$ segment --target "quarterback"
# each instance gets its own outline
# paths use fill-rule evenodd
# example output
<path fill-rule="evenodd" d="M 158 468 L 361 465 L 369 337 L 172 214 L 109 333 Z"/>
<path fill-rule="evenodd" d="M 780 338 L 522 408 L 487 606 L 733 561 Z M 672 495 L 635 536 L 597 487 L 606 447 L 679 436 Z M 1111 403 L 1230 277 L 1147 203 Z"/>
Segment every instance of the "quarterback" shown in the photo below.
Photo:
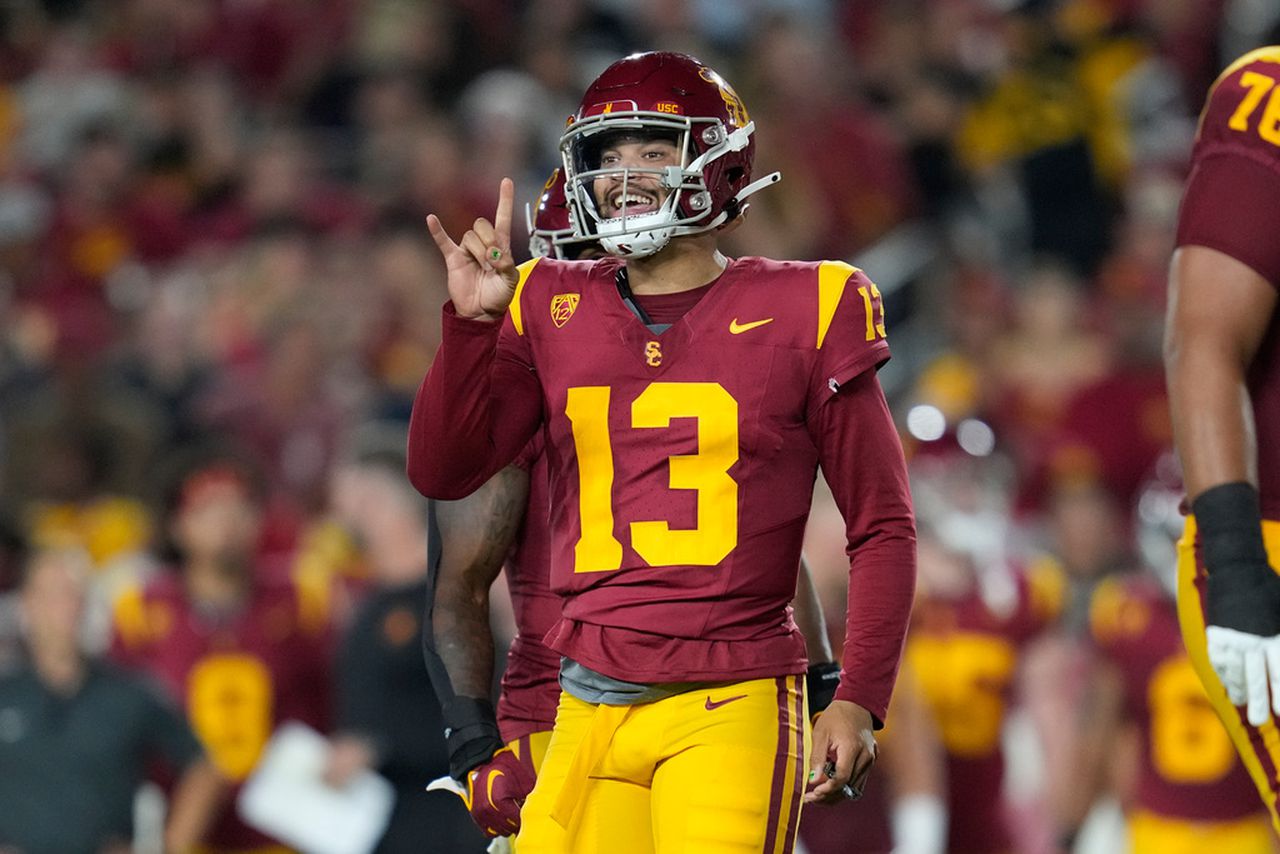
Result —
<path fill-rule="evenodd" d="M 889 357 L 879 293 L 870 280 L 849 265 L 726 258 L 717 249 L 718 233 L 742 216 L 745 198 L 777 176 L 751 183 L 754 127 L 734 90 L 714 71 L 684 54 L 648 53 L 615 62 L 592 84 L 561 142 L 575 239 L 597 239 L 610 257 L 587 264 L 538 259 L 516 267 L 511 257 L 512 184 L 503 180 L 495 222 L 480 220 L 455 244 L 434 216 L 427 223 L 446 261 L 451 302 L 445 306 L 443 343 L 415 401 L 409 444 L 409 477 L 429 497 L 457 499 L 477 489 L 541 432 L 549 471 L 550 584 L 564 608 L 544 640 L 562 659 L 555 726 L 533 791 L 524 807 L 517 847 L 522 853 L 576 851 L 791 851 L 802 802 L 834 799 L 862 785 L 875 757 L 873 730 L 883 721 L 899 659 L 914 585 L 914 530 L 902 451 L 874 370 Z M 835 698 L 813 728 L 811 752 L 805 710 L 803 639 L 786 612 L 795 589 L 804 526 L 819 465 L 844 515 L 852 568 L 843 665 Z"/>
<path fill-rule="evenodd" d="M 1212 87 L 1202 114 L 1178 225 L 1177 247 L 1171 263 L 1165 359 L 1176 441 L 1191 510 L 1179 550 L 1179 617 L 1188 652 L 1279 830 L 1276 793 L 1280 792 L 1280 746 L 1273 713 L 1280 712 L 1280 491 L 1280 331 L 1276 309 L 1280 263 L 1280 47 L 1266 47 L 1247 54 L 1227 68 Z"/>

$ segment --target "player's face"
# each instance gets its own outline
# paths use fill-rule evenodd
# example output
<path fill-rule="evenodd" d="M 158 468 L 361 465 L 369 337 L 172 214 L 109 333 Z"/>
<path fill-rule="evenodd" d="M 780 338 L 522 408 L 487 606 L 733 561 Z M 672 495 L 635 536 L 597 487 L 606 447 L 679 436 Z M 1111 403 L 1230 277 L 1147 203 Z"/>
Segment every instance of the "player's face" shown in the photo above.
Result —
<path fill-rule="evenodd" d="M 593 188 L 598 210 L 603 218 L 613 218 L 623 215 L 633 216 L 657 211 L 671 191 L 662 187 L 656 171 L 667 167 L 681 165 L 680 151 L 673 142 L 663 139 L 644 140 L 631 137 L 622 137 L 606 143 L 601 152 L 600 169 L 618 171 L 595 178 Z M 624 194 L 623 169 L 655 171 L 630 172 L 627 180 Z"/>
<path fill-rule="evenodd" d="M 82 569 L 69 556 L 51 553 L 35 557 L 23 590 L 23 606 L 30 630 L 40 637 L 59 643 L 73 643 L 78 638 L 84 607 L 86 581 Z"/>
<path fill-rule="evenodd" d="M 239 563 L 251 556 L 256 545 L 260 529 L 260 515 L 256 505 L 243 486 L 233 483 L 219 483 L 202 487 L 197 494 L 189 498 L 175 519 L 175 540 L 189 559 Z"/>

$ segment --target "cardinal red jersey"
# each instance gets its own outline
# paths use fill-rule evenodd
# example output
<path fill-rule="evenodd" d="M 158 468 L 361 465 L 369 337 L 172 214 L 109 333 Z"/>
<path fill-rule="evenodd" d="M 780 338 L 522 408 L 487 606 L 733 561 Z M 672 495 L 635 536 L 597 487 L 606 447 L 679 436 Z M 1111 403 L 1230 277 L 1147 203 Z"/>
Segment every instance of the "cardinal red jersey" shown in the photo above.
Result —
<path fill-rule="evenodd" d="M 935 718 L 946 759 L 949 827 L 947 851 L 953 854 L 992 854 L 1013 849 L 1002 792 L 1005 761 L 1000 738 L 1015 676 L 1020 648 L 1061 612 L 1065 582 L 1057 566 L 1046 560 L 1011 578 L 1015 588 L 1008 604 L 990 605 L 975 591 L 962 599 L 923 598 L 917 604 L 905 651 Z"/>
<path fill-rule="evenodd" d="M 1196 821 L 1231 821 L 1260 812 L 1254 786 L 1239 760 L 1228 734 L 1214 710 L 1183 646 L 1175 603 L 1153 578 L 1143 576 L 1109 579 L 1098 586 L 1090 605 L 1090 632 L 1099 650 L 1119 668 L 1124 678 L 1126 713 L 1139 729 L 1140 765 L 1133 806 L 1165 816 Z"/>
<path fill-rule="evenodd" d="M 888 359 L 878 290 L 862 273 L 844 264 L 784 262 L 744 257 L 733 261 L 697 305 L 662 335 L 655 335 L 628 309 L 615 288 L 616 259 L 585 265 L 544 260 L 526 265 L 497 354 L 537 371 L 543 395 L 550 480 L 551 587 L 565 599 L 564 614 L 547 638 L 549 647 L 609 676 L 636 682 L 742 679 L 804 672 L 804 642 L 785 611 L 795 589 L 799 554 L 819 457 L 808 421 L 842 384 Z"/>
<path fill-rule="evenodd" d="M 166 574 L 142 589 L 127 589 L 116 602 L 113 652 L 120 661 L 152 673 L 184 705 L 193 729 L 218 769 L 237 785 L 247 778 L 279 721 L 298 719 L 323 731 L 327 724 L 330 689 L 328 673 L 330 659 L 329 608 L 323 594 L 289 582 L 259 581 L 243 611 L 220 622 L 198 612 L 188 600 L 178 575 Z M 245 850 L 266 845 L 270 840 L 241 823 L 234 812 L 234 796 L 208 835 L 206 843 L 218 850 Z"/>
<path fill-rule="evenodd" d="M 545 645 L 543 639 L 560 617 L 561 607 L 560 598 L 551 592 L 549 585 L 550 537 L 548 526 L 549 507 L 547 462 L 540 433 L 513 463 L 529 472 L 529 486 L 525 516 L 515 544 L 505 566 L 505 571 L 516 624 L 517 633 L 509 648 L 497 709 L 499 725 L 504 741 L 509 743 L 529 733 L 549 730 L 553 727 L 560 691 L 558 680 L 560 656 Z"/>
<path fill-rule="evenodd" d="M 1218 250 L 1248 265 L 1275 286 L 1280 287 L 1280 135 L 1280 47 L 1272 46 L 1253 51 L 1229 66 L 1214 84 L 1202 113 L 1193 155 L 1193 163 L 1180 213 L 1177 242 L 1179 246 L 1196 245 Z M 1280 442 L 1274 439 L 1280 436 L 1280 313 L 1275 313 L 1246 378 L 1256 425 L 1259 487 L 1264 517 L 1280 520 Z"/>

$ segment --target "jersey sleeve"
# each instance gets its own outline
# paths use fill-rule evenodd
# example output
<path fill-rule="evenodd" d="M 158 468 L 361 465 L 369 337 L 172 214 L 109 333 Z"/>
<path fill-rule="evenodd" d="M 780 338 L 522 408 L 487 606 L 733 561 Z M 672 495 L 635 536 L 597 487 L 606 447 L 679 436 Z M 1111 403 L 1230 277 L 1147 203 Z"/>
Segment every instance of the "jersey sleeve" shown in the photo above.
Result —
<path fill-rule="evenodd" d="M 850 567 L 847 616 L 841 678 L 835 698 L 859 703 L 883 723 L 900 660 L 915 588 L 915 530 L 903 453 L 887 404 L 875 374 L 866 370 L 873 362 L 867 362 L 833 393 L 830 405 L 821 407 L 809 423 L 824 475 L 844 519 Z"/>
<path fill-rule="evenodd" d="M 1280 243 L 1274 236 L 1280 233 L 1280 48 L 1272 47 L 1250 53 L 1228 67 L 1211 89 L 1200 119 L 1191 170 L 1179 215 L 1177 246 L 1197 245 L 1220 251 L 1246 264 L 1276 286 L 1280 288 Z"/>
<path fill-rule="evenodd" d="M 876 285 L 860 270 L 845 263 L 828 261 L 820 264 L 818 270 L 818 318 L 816 334 L 817 360 L 810 378 L 810 414 L 851 380 L 869 369 L 880 368 L 890 357 L 886 334 L 882 298 Z"/>
<path fill-rule="evenodd" d="M 542 399 L 520 313 L 521 291 L 534 266 L 530 263 L 521 266 L 521 282 L 503 325 L 458 317 L 451 302 L 444 307 L 441 344 L 430 369 L 417 394 L 411 415 L 408 445 L 408 474 L 415 487 L 428 497 L 450 500 L 464 498 L 515 457 L 531 438 L 542 419 Z"/>

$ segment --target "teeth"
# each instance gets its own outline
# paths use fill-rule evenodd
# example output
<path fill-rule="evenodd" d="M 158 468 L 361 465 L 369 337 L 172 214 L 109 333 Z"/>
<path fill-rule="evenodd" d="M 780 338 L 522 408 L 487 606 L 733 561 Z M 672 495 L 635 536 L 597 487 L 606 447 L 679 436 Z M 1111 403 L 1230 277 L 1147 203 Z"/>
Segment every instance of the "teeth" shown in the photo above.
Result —
<path fill-rule="evenodd" d="M 624 196 L 620 194 L 613 199 L 613 206 L 620 209 L 624 204 L 631 205 L 645 205 L 653 203 L 653 199 L 646 196 L 630 193 Z"/>

